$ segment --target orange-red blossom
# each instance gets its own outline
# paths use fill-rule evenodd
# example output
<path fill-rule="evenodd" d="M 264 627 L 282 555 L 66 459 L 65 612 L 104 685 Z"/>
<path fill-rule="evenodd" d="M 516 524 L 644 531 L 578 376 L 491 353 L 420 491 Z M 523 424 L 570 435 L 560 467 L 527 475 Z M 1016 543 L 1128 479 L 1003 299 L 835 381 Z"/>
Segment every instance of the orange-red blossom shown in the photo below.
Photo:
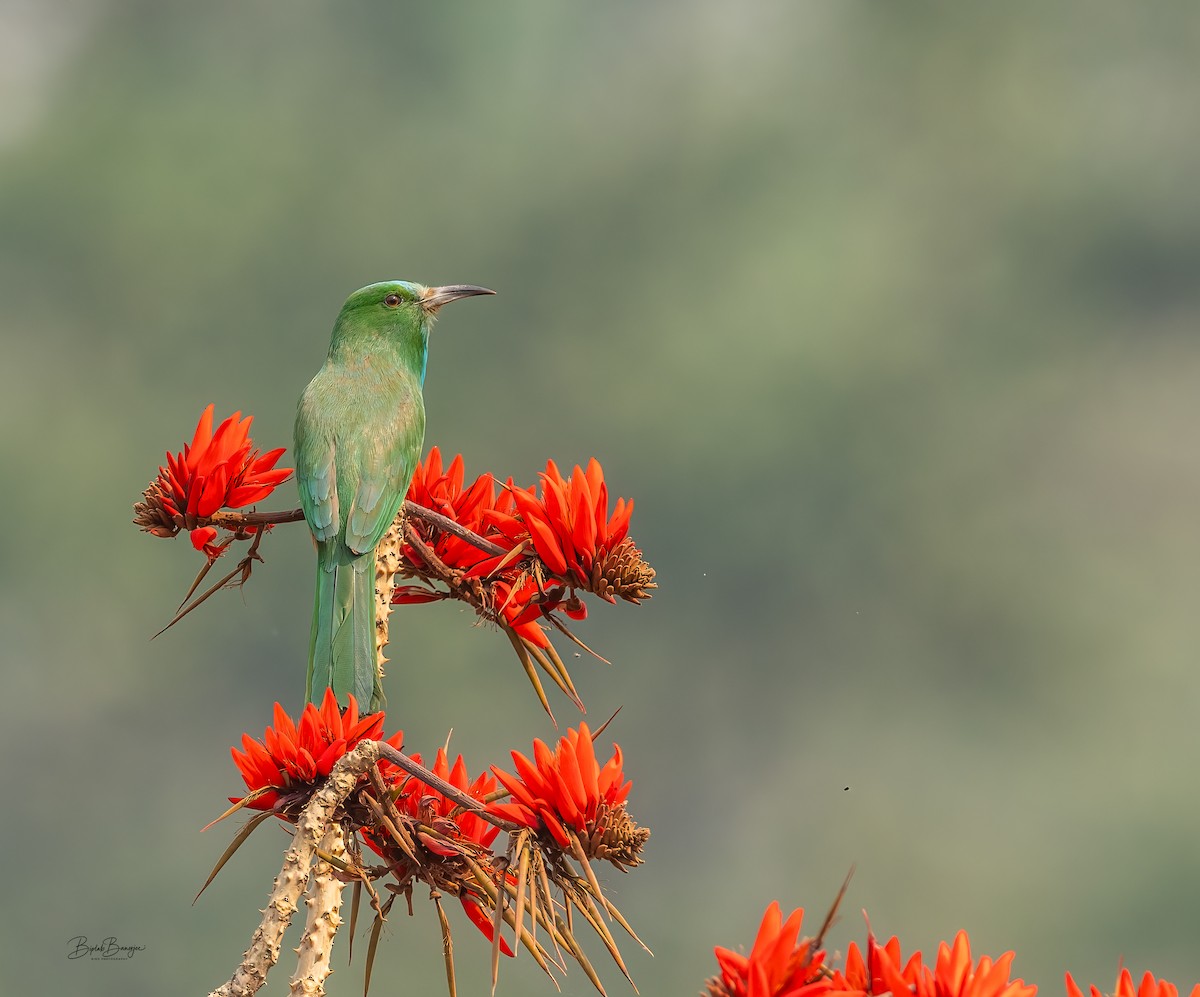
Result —
<path fill-rule="evenodd" d="M 803 910 L 797 909 L 784 922 L 778 902 L 768 906 L 749 956 L 718 947 L 714 951 L 722 974 L 708 981 L 707 997 L 883 997 L 1036 997 L 1037 987 L 1010 978 L 1013 953 L 1009 952 L 994 960 L 987 956 L 973 960 L 966 931 L 960 931 L 951 943 L 941 942 L 933 968 L 925 964 L 919 950 L 904 961 L 897 937 L 882 945 L 869 932 L 865 955 L 856 943 L 849 944 L 844 969 L 835 970 L 825 964 L 825 951 L 815 950 L 816 942 L 799 937 Z M 1178 997 L 1175 993 L 1148 992 L 1135 994 L 1118 992 L 1117 997 Z M 1072 993 L 1068 976 L 1069 997 L 1084 997 L 1076 990 Z M 1101 997 L 1093 988 L 1092 997 Z"/>
<path fill-rule="evenodd" d="M 578 730 L 569 729 L 553 752 L 540 738 L 533 742 L 533 762 L 517 750 L 511 752 L 517 775 L 512 775 L 493 765 L 492 772 L 512 797 L 508 802 L 496 802 L 491 805 L 492 812 L 522 826 L 537 830 L 545 829 L 561 849 L 570 850 L 572 846 L 568 830 L 589 835 L 597 819 L 600 808 L 615 809 L 623 805 L 633 783 L 625 780 L 621 748 L 615 743 L 613 755 L 603 767 L 598 765 L 587 723 L 581 723 Z"/>
<path fill-rule="evenodd" d="M 213 545 L 217 529 L 199 524 L 223 508 L 238 509 L 261 501 L 292 474 L 292 469 L 274 467 L 286 449 L 277 448 L 262 454 L 254 448 L 249 432 L 253 416 L 242 418 L 240 410 L 222 421 L 214 432 L 213 421 L 214 406 L 210 404 L 204 410 L 192 440 L 179 454 L 166 453 L 166 467 L 162 467 L 147 493 L 156 492 L 163 522 L 146 527 L 159 536 L 172 536 L 181 528 L 189 529 L 192 545 L 212 557 L 218 556 L 228 544 Z"/>
<path fill-rule="evenodd" d="M 573 585 L 588 589 L 596 559 L 615 548 L 627 535 L 634 503 L 618 497 L 611 517 L 608 513 L 608 492 L 600 464 L 593 457 L 585 470 L 576 464 L 569 479 L 564 478 L 553 460 L 548 460 L 546 471 L 541 473 L 542 495 L 539 501 L 534 489 L 513 488 L 512 492 L 525 529 L 529 533 L 539 556 L 552 573 Z M 498 517 L 492 517 L 499 529 L 512 528 L 511 521 L 502 526 Z"/>
<path fill-rule="evenodd" d="M 812 939 L 799 939 L 804 909 L 795 909 L 784 922 L 779 903 L 773 902 L 766 910 L 749 956 L 718 946 L 714 950 L 722 976 L 709 982 L 708 992 L 711 997 L 818 997 L 834 989 L 824 965 L 825 951 L 813 951 Z"/>
<path fill-rule="evenodd" d="M 471 578 L 485 577 L 493 573 L 506 558 L 515 544 L 490 527 L 485 517 L 498 509 L 507 510 L 513 508 L 512 498 L 503 488 L 497 498 L 494 478 L 489 472 L 481 475 L 464 489 L 464 464 L 462 455 L 458 453 L 444 470 L 440 449 L 434 445 L 424 462 L 418 463 L 407 494 L 407 500 L 441 514 L 504 550 L 502 554 L 494 555 L 455 535 L 435 530 L 430 546 L 436 556 L 447 566 Z M 444 595 L 403 586 L 398 588 L 394 601 L 400 603 L 431 601 Z M 403 550 L 405 558 L 417 566 L 425 566 L 422 557 L 413 546 L 406 544 Z"/>
<path fill-rule="evenodd" d="M 269 790 L 247 802 L 246 806 L 260 810 L 273 810 L 281 793 L 315 782 L 328 776 L 334 764 L 361 741 L 383 739 L 384 712 L 378 712 L 359 719 L 356 700 L 351 694 L 345 714 L 340 711 L 333 691 L 327 688 L 321 706 L 307 703 L 297 725 L 277 701 L 274 706 L 273 724 L 265 729 L 261 742 L 244 733 L 241 751 L 231 747 L 232 757 L 251 793 L 261 790 Z M 403 732 L 398 732 L 386 741 L 399 750 L 403 742 Z"/>
<path fill-rule="evenodd" d="M 856 943 L 851 943 L 847 953 L 845 971 L 833 973 L 833 990 L 846 993 L 876 995 L 904 992 L 917 997 L 1035 997 L 1037 988 L 1020 980 L 1010 980 L 1014 952 L 1008 951 L 995 961 L 986 955 L 973 962 L 968 934 L 959 930 L 952 943 L 940 942 L 935 966 L 931 969 L 925 965 L 918 950 L 905 963 L 902 959 L 899 940 L 894 937 L 881 946 L 873 934 L 869 934 L 865 959 Z"/>
<path fill-rule="evenodd" d="M 576 587 L 591 591 L 593 568 L 627 537 L 633 501 L 618 498 L 611 516 L 608 512 L 608 493 L 600 464 L 593 458 L 585 471 L 577 465 L 570 478 L 565 480 L 552 460 L 541 475 L 542 495 L 515 485 L 510 477 L 497 491 L 495 477 L 486 473 L 464 488 L 463 455 L 457 454 L 445 470 L 439 448 L 433 447 L 414 473 L 407 499 L 447 516 L 502 550 L 491 554 L 452 534 L 434 530 L 432 551 L 448 568 L 461 573 L 465 583 L 487 583 L 490 606 L 517 635 L 544 649 L 550 643 L 538 620 L 559 608 L 575 619 L 586 618 L 586 606 L 567 591 Z M 419 586 L 398 586 L 393 601 L 399 603 L 428 602 L 448 596 Z M 421 568 L 425 566 L 419 552 L 406 544 L 404 558 Z M 534 554 L 546 569 L 538 576 L 527 567 Z M 612 603 L 612 596 L 601 590 L 601 596 Z"/>
<path fill-rule="evenodd" d="M 430 851 L 445 858 L 462 853 L 454 843 L 461 840 L 488 849 L 500 831 L 498 827 L 445 796 L 437 789 L 406 773 L 386 776 L 398 811 L 430 827 L 438 836 L 419 831 L 418 840 Z M 468 796 L 480 801 L 497 789 L 496 780 L 485 771 L 471 782 L 461 754 L 451 768 L 445 749 L 439 747 L 431 772 Z M 417 765 L 423 764 L 420 754 L 410 756 Z M 380 764 L 386 770 L 389 765 L 386 760 Z"/>
<path fill-rule="evenodd" d="M 1178 987 L 1164 980 L 1157 980 L 1149 971 L 1143 975 L 1139 984 L 1135 987 L 1132 975 L 1126 967 L 1120 971 L 1112 997 L 1178 997 Z M 1068 972 L 1065 978 L 1068 997 L 1086 997 L 1069 972 Z M 1095 985 L 1089 987 L 1091 997 L 1103 997 L 1102 993 Z M 1200 984 L 1196 984 L 1190 992 L 1190 997 L 1200 997 Z"/>
<path fill-rule="evenodd" d="M 428 852 L 443 859 L 453 859 L 476 850 L 487 852 L 499 833 L 499 828 L 415 777 L 398 771 L 385 760 L 379 764 L 385 775 L 396 809 L 416 826 L 415 837 Z M 439 747 L 431 771 L 463 793 L 481 801 L 497 789 L 496 780 L 485 771 L 471 781 L 461 754 L 450 767 L 445 749 Z M 465 913 L 490 942 L 494 935 L 492 918 L 483 910 L 478 896 L 471 887 L 470 878 L 453 877 L 459 882 L 458 896 Z M 364 832 L 363 838 L 372 849 L 395 864 L 398 877 L 405 876 L 409 861 L 397 849 L 390 847 L 390 840 L 382 830 L 371 829 Z M 501 950 L 510 957 L 513 953 L 507 942 L 501 938 Z M 419 753 L 410 756 L 417 765 L 424 764 Z"/>

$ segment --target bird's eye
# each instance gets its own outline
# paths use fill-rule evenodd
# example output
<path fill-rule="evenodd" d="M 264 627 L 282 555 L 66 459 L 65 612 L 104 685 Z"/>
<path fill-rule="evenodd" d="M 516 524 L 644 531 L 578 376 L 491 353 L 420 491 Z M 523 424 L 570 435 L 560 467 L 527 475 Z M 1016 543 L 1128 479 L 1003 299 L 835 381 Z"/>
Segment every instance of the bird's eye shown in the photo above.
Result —
<path fill-rule="evenodd" d="M 395 293 L 389 293 L 384 300 L 386 305 L 390 307 L 396 307 L 401 303 L 402 299 L 400 295 Z"/>

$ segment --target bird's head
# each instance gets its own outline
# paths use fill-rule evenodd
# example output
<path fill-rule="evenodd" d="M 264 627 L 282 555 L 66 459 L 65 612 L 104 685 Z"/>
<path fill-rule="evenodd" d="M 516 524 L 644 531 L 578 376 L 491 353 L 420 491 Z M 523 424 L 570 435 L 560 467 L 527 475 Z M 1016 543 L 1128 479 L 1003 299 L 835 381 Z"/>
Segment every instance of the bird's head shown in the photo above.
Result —
<path fill-rule="evenodd" d="M 414 282 L 395 280 L 370 284 L 353 292 L 343 305 L 335 327 L 334 346 L 342 339 L 382 336 L 389 340 L 419 364 L 423 375 L 429 332 L 438 311 L 445 304 L 463 297 L 495 294 L 493 290 L 473 285 L 453 285 L 429 287 Z"/>

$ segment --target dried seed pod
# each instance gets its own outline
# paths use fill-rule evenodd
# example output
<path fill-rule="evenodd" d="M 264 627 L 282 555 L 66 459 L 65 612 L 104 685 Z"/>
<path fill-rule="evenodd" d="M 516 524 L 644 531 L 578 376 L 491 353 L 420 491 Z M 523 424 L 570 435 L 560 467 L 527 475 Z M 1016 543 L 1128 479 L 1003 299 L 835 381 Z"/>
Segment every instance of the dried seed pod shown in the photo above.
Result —
<path fill-rule="evenodd" d="M 158 481 L 150 483 L 144 491 L 142 500 L 134 504 L 134 514 L 133 523 L 144 531 L 160 537 L 174 537 L 179 531 L 182 524 L 176 522 L 174 518 L 167 510 L 164 504 L 162 491 Z"/>
<path fill-rule="evenodd" d="M 656 572 L 643 558 L 642 553 L 627 536 L 619 545 L 597 558 L 592 570 L 590 591 L 610 602 L 615 602 L 615 596 L 635 604 L 651 596 L 651 590 L 658 587 L 654 580 Z"/>

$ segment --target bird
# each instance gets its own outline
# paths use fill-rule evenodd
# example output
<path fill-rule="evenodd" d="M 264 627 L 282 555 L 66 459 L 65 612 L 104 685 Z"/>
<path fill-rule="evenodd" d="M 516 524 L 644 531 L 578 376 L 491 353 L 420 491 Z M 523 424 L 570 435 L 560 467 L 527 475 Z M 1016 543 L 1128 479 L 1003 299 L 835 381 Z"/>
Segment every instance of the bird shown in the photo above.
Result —
<path fill-rule="evenodd" d="M 496 293 L 488 288 L 466 284 L 429 287 L 411 281 L 393 280 L 370 284 L 353 292 L 341 307 L 333 329 L 328 356 L 299 399 L 294 428 L 294 457 L 301 507 L 317 548 L 317 573 L 306 687 L 306 702 L 319 702 L 329 687 L 344 708 L 350 695 L 373 713 L 386 706 L 375 648 L 375 549 L 400 510 L 423 447 L 425 424 L 423 393 L 431 328 L 441 306 L 461 298 Z"/>

